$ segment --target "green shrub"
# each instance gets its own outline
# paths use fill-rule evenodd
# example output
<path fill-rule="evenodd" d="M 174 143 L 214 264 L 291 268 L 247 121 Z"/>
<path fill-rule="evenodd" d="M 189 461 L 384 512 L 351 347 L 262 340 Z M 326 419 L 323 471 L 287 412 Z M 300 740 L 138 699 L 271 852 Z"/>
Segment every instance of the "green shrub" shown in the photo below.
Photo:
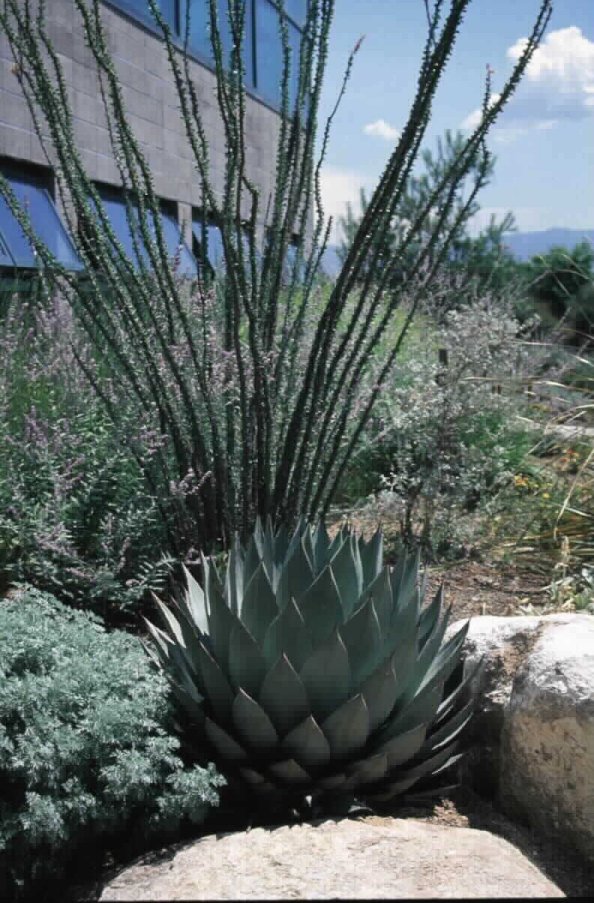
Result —
<path fill-rule="evenodd" d="M 106 632 L 97 616 L 68 609 L 50 596 L 27 587 L 0 601 L 0 840 L 0 896 L 5 899 L 35 892 L 38 899 L 42 880 L 50 893 L 55 892 L 55 881 L 73 878 L 73 864 L 84 865 L 86 879 L 105 851 L 134 852 L 128 840 L 135 837 L 139 847 L 192 823 L 200 824 L 218 799 L 216 788 L 224 782 L 212 766 L 184 768 L 178 754 L 179 742 L 172 734 L 166 683 L 149 664 L 139 639 L 120 631 Z"/>
<path fill-rule="evenodd" d="M 165 557 L 166 541 L 156 502 L 146 486 L 145 478 L 127 443 L 143 426 L 130 423 L 126 438 L 117 433 L 81 372 L 75 366 L 72 349 L 89 361 L 88 351 L 75 326 L 68 306 L 56 300 L 50 304 L 31 309 L 13 303 L 0 327 L 0 585 L 23 581 L 55 595 L 63 602 L 90 609 L 110 619 L 138 606 L 148 589 L 159 589 L 168 569 Z M 139 453 L 150 455 L 156 447 L 144 438 Z"/>
<path fill-rule="evenodd" d="M 515 416 L 528 406 L 519 388 L 532 365 L 522 345 L 520 324 L 508 311 L 486 299 L 460 311 L 451 312 L 441 325 L 425 321 L 425 333 L 420 334 L 395 372 L 394 380 L 386 388 L 375 421 L 367 431 L 362 448 L 342 489 L 347 500 L 383 491 L 379 504 L 398 520 L 406 544 L 420 537 L 428 554 L 450 553 L 443 545 L 444 538 L 452 545 L 456 521 L 461 513 L 474 510 L 511 479 L 533 444 L 533 437 Z"/>

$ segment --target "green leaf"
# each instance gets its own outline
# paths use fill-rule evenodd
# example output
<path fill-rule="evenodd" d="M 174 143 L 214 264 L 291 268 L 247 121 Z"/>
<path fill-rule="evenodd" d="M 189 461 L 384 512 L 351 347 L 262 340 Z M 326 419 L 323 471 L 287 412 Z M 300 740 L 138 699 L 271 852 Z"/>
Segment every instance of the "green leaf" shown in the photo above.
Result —
<path fill-rule="evenodd" d="M 367 587 L 374 582 L 382 571 L 383 557 L 383 537 L 381 529 L 378 528 L 370 540 L 366 542 L 362 540 L 359 545 L 359 549 L 363 572 L 363 586 Z"/>
<path fill-rule="evenodd" d="M 247 754 L 243 748 L 224 730 L 216 723 L 206 716 L 204 722 L 205 733 L 209 741 L 226 762 L 238 762 L 247 759 Z"/>
<path fill-rule="evenodd" d="M 201 642 L 199 648 L 199 659 L 200 673 L 202 680 L 202 691 L 217 720 L 227 722 L 230 717 L 234 694 L 227 680 L 218 664 Z"/>
<path fill-rule="evenodd" d="M 418 632 L 420 649 L 422 648 L 427 639 L 437 624 L 443 603 L 444 589 L 442 584 L 439 588 L 430 604 L 422 610 L 420 615 Z"/>
<path fill-rule="evenodd" d="M 270 625 L 265 635 L 263 647 L 264 656 L 268 665 L 272 666 L 284 652 L 297 672 L 299 671 L 312 652 L 312 644 L 302 616 L 294 600 L 290 600 L 289 604 L 285 607 Z"/>
<path fill-rule="evenodd" d="M 331 754 L 328 742 L 314 717 L 310 716 L 290 731 L 281 742 L 281 749 L 297 761 L 306 771 L 320 769 L 329 762 Z"/>
<path fill-rule="evenodd" d="M 263 547 L 260 540 L 257 540 L 254 534 L 250 538 L 245 551 L 243 567 L 243 593 L 245 594 L 247 585 L 251 580 L 259 567 L 262 563 L 262 557 Z M 241 609 L 241 599 L 240 601 L 240 611 Z"/>
<path fill-rule="evenodd" d="M 299 676 L 284 653 L 277 661 L 265 677 L 257 701 L 268 714 L 280 736 L 284 735 L 297 724 L 303 721 L 310 713 L 310 708 L 306 690 Z"/>
<path fill-rule="evenodd" d="M 370 731 L 374 731 L 388 718 L 394 707 L 398 692 L 398 685 L 390 657 L 381 664 L 361 685 L 361 691 L 364 697 L 369 711 Z"/>
<path fill-rule="evenodd" d="M 370 802 L 379 803 L 388 802 L 396 796 L 402 793 L 414 785 L 419 779 L 415 776 L 411 776 L 388 782 L 384 782 L 376 788 L 372 786 L 365 789 L 365 799 Z"/>
<path fill-rule="evenodd" d="M 389 570 L 386 566 L 367 587 L 364 592 L 361 601 L 362 603 L 372 596 L 373 598 L 382 636 L 387 636 L 392 619 L 394 604 Z"/>
<path fill-rule="evenodd" d="M 427 724 L 421 724 L 382 743 L 377 750 L 380 753 L 385 753 L 388 758 L 388 766 L 390 772 L 396 768 L 409 761 L 418 753 L 422 746 L 426 736 L 427 728 Z"/>
<path fill-rule="evenodd" d="M 462 732 L 466 727 L 472 718 L 476 701 L 471 700 L 458 711 L 449 718 L 445 720 L 443 724 L 428 737 L 423 751 L 431 752 L 436 751 L 442 746 L 453 742 Z"/>
<path fill-rule="evenodd" d="M 347 650 L 336 629 L 329 639 L 311 654 L 300 671 L 300 676 L 307 690 L 313 714 L 318 718 L 325 718 L 349 697 L 351 685 L 351 675 Z"/>
<path fill-rule="evenodd" d="M 153 593 L 152 595 L 154 600 L 157 605 L 162 616 L 163 621 L 169 628 L 171 634 L 175 640 L 180 646 L 184 646 L 184 640 L 180 625 L 177 619 L 166 605 Z"/>
<path fill-rule="evenodd" d="M 441 685 L 436 685 L 420 690 L 416 697 L 404 705 L 398 705 L 394 713 L 380 729 L 375 739 L 376 743 L 380 745 L 385 741 L 416 727 L 430 724 L 433 720 L 442 695 L 443 689 Z"/>
<path fill-rule="evenodd" d="M 376 612 L 373 598 L 371 596 L 340 628 L 340 632 L 348 652 L 350 666 L 354 684 L 359 684 L 369 676 L 381 661 L 383 649 L 383 645 L 380 627 Z"/>
<path fill-rule="evenodd" d="M 338 590 L 343 612 L 343 619 L 348 618 L 351 613 L 361 602 L 362 584 L 362 569 L 358 567 L 355 559 L 354 542 L 352 537 L 344 542 L 331 560 L 330 565 Z"/>
<path fill-rule="evenodd" d="M 252 696 L 257 696 L 266 672 L 266 662 L 255 641 L 248 631 L 240 621 L 236 621 L 231 633 L 229 644 L 228 671 L 229 677 L 235 690 L 243 689 Z"/>
<path fill-rule="evenodd" d="M 384 753 L 378 753 L 353 763 L 348 770 L 348 776 L 353 778 L 355 784 L 362 785 L 381 780 L 386 776 L 387 770 L 387 755 Z"/>
<path fill-rule="evenodd" d="M 186 578 L 187 586 L 187 591 L 184 598 L 185 606 L 198 630 L 203 634 L 208 633 L 208 627 L 207 606 L 204 592 L 200 586 L 183 564 L 182 568 Z"/>
<path fill-rule="evenodd" d="M 263 644 L 265 634 L 273 620 L 279 613 L 272 587 L 265 570 L 263 563 L 261 562 L 244 590 L 243 602 L 241 612 L 241 619 L 243 623 L 259 645 Z"/>
<path fill-rule="evenodd" d="M 313 539 L 315 562 L 316 571 L 321 571 L 329 561 L 328 554 L 330 543 L 330 539 L 323 520 L 319 520 L 314 532 Z"/>
<path fill-rule="evenodd" d="M 229 641 L 233 628 L 238 621 L 237 617 L 226 604 L 219 581 L 211 580 L 208 585 L 209 605 L 209 634 L 214 655 L 220 664 L 225 668 L 229 655 Z"/>
<path fill-rule="evenodd" d="M 330 567 L 326 567 L 312 584 L 303 594 L 297 603 L 314 648 L 328 638 L 342 620 L 342 610 L 339 593 Z"/>
<path fill-rule="evenodd" d="M 232 711 L 232 720 L 240 740 L 253 750 L 260 753 L 269 754 L 273 752 L 278 743 L 278 736 L 270 719 L 258 703 L 243 690 L 239 690 L 233 702 Z"/>
<path fill-rule="evenodd" d="M 289 598 L 294 598 L 298 603 L 301 597 L 314 581 L 313 565 L 308 558 L 303 540 L 300 540 L 286 566 L 288 585 L 288 594 Z M 285 599 L 283 604 L 287 604 Z"/>
<path fill-rule="evenodd" d="M 240 608 L 243 595 L 244 563 L 243 552 L 237 536 L 236 536 L 230 552 L 227 566 L 225 584 L 225 597 L 233 614 L 238 615 Z"/>
<path fill-rule="evenodd" d="M 467 621 L 439 650 L 428 668 L 421 684 L 421 688 L 436 683 L 445 683 L 459 662 L 461 650 L 469 629 L 469 621 Z"/>
<path fill-rule="evenodd" d="M 369 732 L 369 715 L 363 695 L 359 693 L 337 709 L 321 723 L 321 728 L 329 743 L 333 756 L 338 759 L 344 759 L 353 755 L 363 748 L 367 740 Z"/>
<path fill-rule="evenodd" d="M 269 767 L 269 771 L 274 777 L 283 781 L 289 784 L 293 784 L 302 785 L 311 783 L 311 777 L 293 758 L 282 762 L 275 763 Z"/>
<path fill-rule="evenodd" d="M 247 783 L 253 786 L 263 785 L 266 781 L 263 775 L 251 768 L 243 766 L 238 769 L 241 775 Z"/>

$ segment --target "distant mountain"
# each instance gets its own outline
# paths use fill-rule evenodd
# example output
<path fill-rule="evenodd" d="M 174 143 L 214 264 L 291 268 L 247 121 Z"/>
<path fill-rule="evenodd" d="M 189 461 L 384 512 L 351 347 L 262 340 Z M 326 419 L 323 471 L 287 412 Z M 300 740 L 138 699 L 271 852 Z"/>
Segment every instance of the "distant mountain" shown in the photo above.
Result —
<path fill-rule="evenodd" d="M 547 230 L 530 232 L 505 233 L 504 240 L 510 251 L 520 260 L 527 260 L 535 255 L 547 253 L 553 246 L 561 246 L 570 249 L 585 239 L 594 245 L 594 230 L 583 230 L 559 228 L 552 228 Z"/>
<path fill-rule="evenodd" d="M 561 246 L 571 249 L 582 240 L 587 240 L 594 245 L 594 230 L 583 230 L 559 228 L 552 228 L 547 230 L 531 232 L 515 232 L 506 233 L 504 237 L 505 243 L 513 255 L 520 260 L 528 260 L 534 255 L 546 253 L 554 246 Z M 322 267 L 325 273 L 332 278 L 336 277 L 340 269 L 340 262 L 337 251 L 337 246 L 329 245 L 322 259 Z"/>

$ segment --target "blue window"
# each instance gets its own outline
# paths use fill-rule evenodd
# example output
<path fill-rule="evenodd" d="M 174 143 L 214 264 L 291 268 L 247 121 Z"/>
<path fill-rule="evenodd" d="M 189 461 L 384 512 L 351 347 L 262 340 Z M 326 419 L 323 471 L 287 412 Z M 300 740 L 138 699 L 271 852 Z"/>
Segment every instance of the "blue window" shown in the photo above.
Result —
<path fill-rule="evenodd" d="M 270 0 L 260 0 L 256 7 L 256 64 L 258 93 L 273 106 L 279 108 L 281 104 L 281 86 L 284 67 L 284 55 L 279 12 Z M 290 51 L 289 96 L 289 113 L 293 109 L 297 93 L 301 33 L 291 21 L 285 19 L 288 32 L 288 39 Z"/>
<path fill-rule="evenodd" d="M 133 232 L 128 221 L 126 204 L 122 193 L 118 189 L 102 186 L 97 186 L 106 213 L 117 238 L 127 256 L 138 265 L 139 257 L 134 246 L 134 239 L 139 247 L 140 257 L 145 264 L 150 266 L 150 259 L 142 238 L 139 215 L 133 206 Z M 161 209 L 161 226 L 165 243 L 173 264 L 178 260 L 176 271 L 181 275 L 193 277 L 197 275 L 197 265 L 192 253 L 183 240 L 179 225 L 174 214 L 166 209 Z M 154 221 L 149 213 L 149 227 L 152 237 L 156 236 Z"/>
<path fill-rule="evenodd" d="M 46 245 L 59 262 L 70 270 L 80 270 L 82 266 L 74 247 L 61 221 L 47 188 L 47 181 L 37 175 L 19 172 L 12 168 L 3 168 L 3 172 L 19 202 L 30 217 L 31 223 L 38 236 Z M 0 265 L 24 268 L 36 268 L 40 265 L 37 256 L 19 223 L 10 209 L 4 197 L 0 194 Z"/>
<path fill-rule="evenodd" d="M 255 89 L 262 99 L 278 110 L 281 105 L 281 81 L 283 70 L 283 49 L 279 25 L 280 15 L 280 0 L 245 0 L 245 13 L 242 57 L 245 74 L 245 84 L 248 89 Z M 189 53 L 214 69 L 214 56 L 212 51 L 210 31 L 210 0 L 158 0 L 160 10 L 180 45 L 185 43 L 187 33 Z M 291 65 L 289 95 L 289 112 L 293 110 L 297 92 L 301 30 L 305 22 L 308 0 L 285 0 L 283 9 L 291 54 Z M 225 65 L 229 66 L 233 42 L 228 12 L 228 0 L 216 0 L 220 35 Z M 148 0 L 105 0 L 110 4 L 128 13 L 146 24 L 155 25 Z"/>
<path fill-rule="evenodd" d="M 206 261 L 214 272 L 224 268 L 224 252 L 221 231 L 218 225 L 204 219 L 200 213 L 196 212 L 193 217 L 192 231 L 195 243 L 196 255 L 199 262 Z"/>
<path fill-rule="evenodd" d="M 214 57 L 211 40 L 210 17 L 210 6 L 208 0 L 180 0 L 180 17 L 179 34 L 181 42 L 185 41 L 187 27 L 188 29 L 188 50 L 205 61 L 214 69 Z M 254 85 L 253 61 L 253 22 L 251 0 L 247 0 L 245 13 L 242 57 L 245 70 L 245 82 L 249 87 Z M 225 65 L 229 66 L 231 49 L 233 44 L 231 26 L 229 21 L 227 0 L 218 0 L 218 24 Z"/>

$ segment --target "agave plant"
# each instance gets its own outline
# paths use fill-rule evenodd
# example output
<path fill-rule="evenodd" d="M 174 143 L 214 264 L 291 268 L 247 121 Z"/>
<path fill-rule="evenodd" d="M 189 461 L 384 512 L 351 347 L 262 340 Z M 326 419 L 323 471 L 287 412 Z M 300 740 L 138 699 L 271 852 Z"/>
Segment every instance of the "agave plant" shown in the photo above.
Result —
<path fill-rule="evenodd" d="M 187 590 L 171 609 L 157 599 L 164 621 L 164 630 L 146 621 L 153 640 L 148 649 L 169 676 L 177 702 L 220 769 L 232 783 L 238 781 L 271 802 L 273 797 L 298 806 L 305 800 L 354 799 L 372 805 L 388 802 L 423 779 L 436 777 L 452 763 L 460 734 L 471 717 L 473 703 L 466 691 L 470 678 L 458 680 L 456 668 L 468 625 L 443 642 L 449 611 L 441 618 L 442 590 L 423 608 L 424 582 L 419 580 L 419 556 L 402 556 L 394 568 L 382 565 L 382 537 L 379 531 L 367 542 L 345 526 L 331 540 L 322 522 L 314 527 L 301 521 L 294 533 L 259 523 L 245 548 L 237 542 L 231 550 L 223 581 L 212 561 L 202 558 L 203 588 L 186 572 Z"/>

